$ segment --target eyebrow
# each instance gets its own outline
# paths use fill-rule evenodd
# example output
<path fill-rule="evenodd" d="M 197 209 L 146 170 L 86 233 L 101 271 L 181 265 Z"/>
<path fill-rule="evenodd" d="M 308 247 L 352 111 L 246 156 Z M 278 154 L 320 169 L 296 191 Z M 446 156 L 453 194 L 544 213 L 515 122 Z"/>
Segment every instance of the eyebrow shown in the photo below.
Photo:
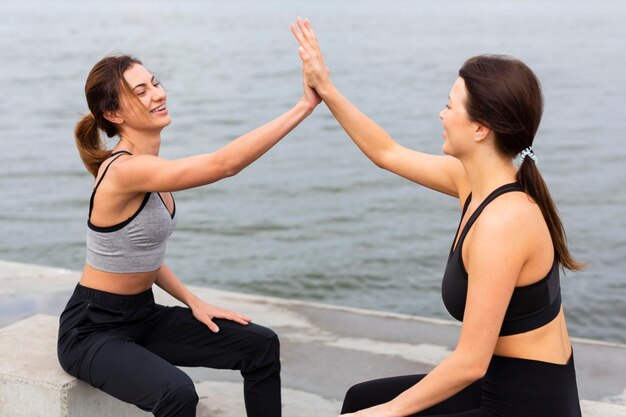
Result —
<path fill-rule="evenodd" d="M 133 92 L 136 88 L 141 87 L 145 87 L 146 85 L 146 83 L 141 83 L 132 88 Z M 155 76 L 152 76 L 151 81 L 150 79 L 151 84 L 155 79 Z"/>

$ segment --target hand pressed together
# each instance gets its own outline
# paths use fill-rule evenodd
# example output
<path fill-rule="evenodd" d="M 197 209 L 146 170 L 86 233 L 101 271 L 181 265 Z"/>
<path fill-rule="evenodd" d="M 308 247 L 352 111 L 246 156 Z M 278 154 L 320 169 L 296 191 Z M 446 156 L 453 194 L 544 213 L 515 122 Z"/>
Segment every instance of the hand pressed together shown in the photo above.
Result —
<path fill-rule="evenodd" d="M 322 89 L 330 84 L 329 69 L 325 64 L 317 39 L 309 21 L 298 18 L 296 21 L 298 28 L 292 23 L 290 26 L 292 32 L 300 44 L 298 51 L 303 64 L 303 74 L 305 82 L 319 94 Z"/>

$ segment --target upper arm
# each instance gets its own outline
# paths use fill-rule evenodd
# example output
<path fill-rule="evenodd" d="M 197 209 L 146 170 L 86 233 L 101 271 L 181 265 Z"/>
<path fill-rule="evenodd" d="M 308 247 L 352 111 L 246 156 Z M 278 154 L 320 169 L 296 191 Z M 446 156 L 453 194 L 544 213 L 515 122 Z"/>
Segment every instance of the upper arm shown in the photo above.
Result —
<path fill-rule="evenodd" d="M 424 186 L 451 196 L 462 198 L 469 193 L 469 182 L 462 164 L 458 159 L 447 155 L 443 156 L 427 154 L 410 149 L 395 143 L 380 157 L 379 166 L 405 178 Z"/>
<path fill-rule="evenodd" d="M 515 207 L 501 205 L 497 211 L 490 210 L 492 215 L 487 215 L 487 209 L 475 224 L 472 237 L 467 248 L 466 266 L 468 274 L 468 289 L 461 333 L 458 348 L 471 358 L 474 363 L 484 371 L 487 367 L 494 351 L 505 314 L 520 273 L 529 253 L 528 242 L 524 235 L 523 216 L 520 216 Z M 496 205 L 495 201 L 491 204 Z"/>
<path fill-rule="evenodd" d="M 123 157 L 111 167 L 111 175 L 118 186 L 126 192 L 163 192 L 184 190 L 211 183 L 232 175 L 235 173 L 224 158 L 221 158 L 219 152 L 199 155 L 173 160 L 169 160 L 152 155 L 136 155 Z"/>

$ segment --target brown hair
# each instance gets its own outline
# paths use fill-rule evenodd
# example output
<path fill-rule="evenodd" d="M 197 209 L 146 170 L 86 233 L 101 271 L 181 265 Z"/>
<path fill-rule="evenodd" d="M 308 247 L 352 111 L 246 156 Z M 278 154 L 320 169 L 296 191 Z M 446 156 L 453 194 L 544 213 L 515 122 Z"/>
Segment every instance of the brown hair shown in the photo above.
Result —
<path fill-rule="evenodd" d="M 530 68 L 519 60 L 507 56 L 497 55 L 483 55 L 469 58 L 459 70 L 459 76 L 464 80 L 467 92 L 466 107 L 470 120 L 476 121 L 488 127 L 494 132 L 498 151 L 512 158 L 526 148 L 531 146 L 540 123 L 543 110 L 543 101 L 540 82 Z M 538 204 L 547 223 L 555 250 L 555 256 L 562 266 L 573 271 L 581 270 L 585 265 L 576 261 L 568 250 L 565 232 L 557 210 L 546 185 L 534 161 L 527 156 L 522 162 L 517 172 L 517 180 L 528 195 Z"/>
<path fill-rule="evenodd" d="M 124 72 L 135 64 L 143 64 L 138 59 L 125 55 L 109 56 L 102 59 L 90 70 L 85 86 L 85 94 L 90 113 L 82 118 L 77 124 L 74 131 L 76 144 L 81 158 L 88 171 L 95 177 L 102 162 L 110 156 L 111 152 L 102 141 L 100 130 L 104 131 L 109 138 L 119 133 L 116 125 L 105 118 L 104 113 L 108 111 L 117 111 L 120 107 L 120 92 L 130 90 L 123 76 Z"/>

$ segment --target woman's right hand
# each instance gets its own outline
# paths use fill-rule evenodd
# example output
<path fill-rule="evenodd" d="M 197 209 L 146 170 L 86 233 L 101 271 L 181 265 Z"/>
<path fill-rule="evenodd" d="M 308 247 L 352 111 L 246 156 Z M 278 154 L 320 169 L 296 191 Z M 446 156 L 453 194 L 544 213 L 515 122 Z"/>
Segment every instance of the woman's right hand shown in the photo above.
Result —
<path fill-rule="evenodd" d="M 303 74 L 306 82 L 311 88 L 315 89 L 318 94 L 327 86 L 331 83 L 329 75 L 329 71 L 325 64 L 318 42 L 310 23 L 307 18 L 304 22 L 301 18 L 296 18 L 297 29 L 293 22 L 290 26 L 292 32 L 300 44 L 299 51 L 299 55 L 303 63 Z"/>

